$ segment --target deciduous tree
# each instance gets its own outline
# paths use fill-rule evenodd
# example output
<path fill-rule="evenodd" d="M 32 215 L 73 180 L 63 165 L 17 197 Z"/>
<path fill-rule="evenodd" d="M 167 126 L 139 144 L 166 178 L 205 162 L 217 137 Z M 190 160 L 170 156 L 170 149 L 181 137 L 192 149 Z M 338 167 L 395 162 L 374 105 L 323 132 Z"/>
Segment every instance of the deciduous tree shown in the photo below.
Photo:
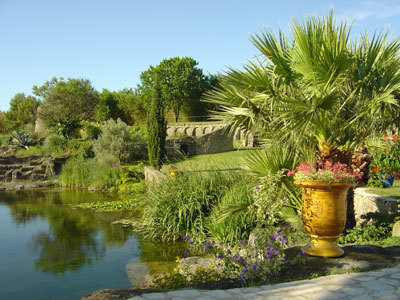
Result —
<path fill-rule="evenodd" d="M 33 91 L 35 95 L 39 96 L 42 100 L 40 115 L 48 126 L 60 126 L 66 130 L 63 130 L 67 136 L 79 125 L 80 120 L 85 120 L 92 121 L 94 118 L 94 110 L 98 102 L 98 93 L 92 86 L 89 80 L 85 79 L 71 79 L 65 80 L 62 78 L 58 79 L 54 77 L 52 80 L 47 82 L 40 87 L 34 86 Z"/>
<path fill-rule="evenodd" d="M 5 114 L 7 125 L 8 130 L 20 130 L 24 128 L 26 124 L 34 124 L 36 116 L 37 109 L 39 102 L 35 97 L 31 96 L 27 96 L 23 93 L 17 93 L 10 101 L 10 106 L 9 110 Z"/>
<path fill-rule="evenodd" d="M 140 77 L 141 81 L 139 88 L 141 95 L 147 102 L 147 107 L 149 107 L 152 100 L 153 89 L 155 82 L 155 78 L 157 78 L 159 87 L 161 104 L 168 110 L 172 109 L 175 117 L 175 121 L 178 121 L 180 112 L 183 107 L 189 107 L 195 102 L 199 101 L 204 91 L 205 83 L 205 77 L 201 68 L 197 68 L 198 62 L 189 57 L 176 57 L 162 60 L 160 64 L 155 67 L 152 66 L 147 70 L 141 73 Z"/>

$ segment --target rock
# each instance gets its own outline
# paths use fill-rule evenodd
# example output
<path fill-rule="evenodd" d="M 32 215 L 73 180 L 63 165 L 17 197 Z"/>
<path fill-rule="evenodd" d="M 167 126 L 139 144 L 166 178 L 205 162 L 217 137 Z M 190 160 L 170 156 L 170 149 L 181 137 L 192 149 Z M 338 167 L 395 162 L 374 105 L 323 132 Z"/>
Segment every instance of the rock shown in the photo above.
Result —
<path fill-rule="evenodd" d="M 16 190 L 21 190 L 25 189 L 25 186 L 23 185 L 17 185 L 13 188 Z"/>
<path fill-rule="evenodd" d="M 144 173 L 145 179 L 146 181 L 156 183 L 160 181 L 161 180 L 166 179 L 166 175 L 163 173 L 151 167 L 147 167 L 149 166 L 145 167 L 144 168 Z"/>
<path fill-rule="evenodd" d="M 395 223 L 393 227 L 392 234 L 393 237 L 400 237 L 400 220 L 396 222 Z"/>
<path fill-rule="evenodd" d="M 212 265 L 217 263 L 218 259 L 217 258 L 213 258 L 193 257 L 189 257 L 184 259 L 184 263 L 181 263 L 178 267 L 179 272 L 183 274 L 184 273 L 190 273 L 188 274 L 194 273 L 199 268 L 204 268 L 206 269 L 211 267 Z"/>
<path fill-rule="evenodd" d="M 93 192 L 102 190 L 102 188 L 96 187 L 89 187 L 88 190 L 89 191 Z"/>
<path fill-rule="evenodd" d="M 357 188 L 354 192 L 354 213 L 356 222 L 358 226 L 365 225 L 366 222 L 367 221 L 360 216 L 365 215 L 370 212 L 377 212 L 385 214 L 394 214 L 394 215 L 398 214 L 397 199 L 388 197 L 379 196 L 367 193 L 367 188 Z"/>

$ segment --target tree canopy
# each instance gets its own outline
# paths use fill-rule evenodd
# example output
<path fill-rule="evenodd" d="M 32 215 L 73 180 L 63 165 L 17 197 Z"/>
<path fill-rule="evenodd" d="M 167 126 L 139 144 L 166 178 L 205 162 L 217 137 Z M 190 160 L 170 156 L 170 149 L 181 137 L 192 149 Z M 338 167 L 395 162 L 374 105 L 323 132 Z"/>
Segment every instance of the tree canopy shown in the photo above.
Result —
<path fill-rule="evenodd" d="M 23 129 L 26 124 L 34 124 L 36 116 L 37 109 L 39 102 L 35 97 L 31 96 L 27 96 L 23 93 L 17 93 L 10 101 L 10 106 L 9 110 L 5 114 L 6 121 L 8 130 L 18 130 Z"/>
<path fill-rule="evenodd" d="M 310 17 L 303 21 L 295 20 L 291 26 L 291 36 L 286 36 L 281 30 L 277 38 L 269 29 L 251 37 L 251 41 L 260 52 L 257 60 L 247 62 L 242 70 L 230 69 L 214 92 L 207 96 L 208 101 L 221 105 L 222 110 L 217 116 L 223 120 L 233 122 L 236 126 L 263 133 L 272 134 L 284 141 L 293 140 L 317 146 L 317 155 L 327 157 L 338 149 L 352 148 L 358 143 L 362 143 L 371 133 L 385 130 L 394 123 L 399 125 L 398 101 L 395 97 L 400 88 L 399 38 L 390 40 L 388 34 L 384 32 L 374 34 L 371 39 L 366 33 L 352 41 L 351 28 L 345 22 L 335 23 L 332 11 L 324 17 Z"/>
<path fill-rule="evenodd" d="M 175 57 L 162 60 L 158 66 L 150 66 L 148 70 L 142 72 L 140 76 L 141 82 L 139 89 L 142 96 L 145 100 L 148 106 L 150 106 L 153 91 L 155 83 L 155 78 L 158 78 L 158 84 L 160 92 L 161 102 L 164 106 L 166 110 L 173 110 L 176 122 L 178 120 L 180 112 L 183 107 L 189 107 L 194 103 L 199 101 L 205 89 L 206 84 L 206 80 L 202 70 L 203 69 L 197 68 L 198 62 L 189 57 Z"/>
<path fill-rule="evenodd" d="M 92 121 L 94 118 L 94 110 L 98 102 L 98 93 L 92 86 L 89 80 L 85 79 L 71 79 L 65 80 L 62 78 L 58 79 L 54 77 L 51 81 L 48 81 L 40 87 L 34 86 L 33 89 L 33 93 L 42 99 L 40 115 L 48 126 L 53 126 L 58 125 L 65 128 L 74 127 L 82 120 Z"/>

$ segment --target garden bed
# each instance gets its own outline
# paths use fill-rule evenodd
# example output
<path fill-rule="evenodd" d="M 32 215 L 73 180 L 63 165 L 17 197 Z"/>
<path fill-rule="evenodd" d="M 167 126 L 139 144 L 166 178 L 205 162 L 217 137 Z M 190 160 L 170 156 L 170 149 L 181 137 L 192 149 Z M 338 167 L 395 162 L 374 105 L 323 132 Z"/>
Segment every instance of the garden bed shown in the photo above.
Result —
<path fill-rule="evenodd" d="M 342 274 L 373 270 L 386 267 L 390 267 L 400 262 L 400 245 L 396 246 L 382 247 L 367 245 L 348 245 L 343 247 L 345 254 L 343 257 L 334 259 L 328 258 L 312 257 L 308 257 L 306 263 L 295 268 L 289 268 L 282 270 L 278 281 L 272 283 L 278 283 L 308 279 L 312 279 L 317 277 L 338 274 Z M 112 290 L 108 289 L 106 290 L 96 291 L 82 298 L 82 300 L 98 300 L 127 299 L 136 296 L 149 293 L 161 292 L 166 290 L 134 289 L 128 289 Z M 242 287 L 243 283 L 238 280 L 223 280 L 221 281 L 209 282 L 191 287 L 191 288 L 212 290 Z M 300 247 L 295 247 L 285 250 L 289 258 L 297 255 L 300 251 Z"/>

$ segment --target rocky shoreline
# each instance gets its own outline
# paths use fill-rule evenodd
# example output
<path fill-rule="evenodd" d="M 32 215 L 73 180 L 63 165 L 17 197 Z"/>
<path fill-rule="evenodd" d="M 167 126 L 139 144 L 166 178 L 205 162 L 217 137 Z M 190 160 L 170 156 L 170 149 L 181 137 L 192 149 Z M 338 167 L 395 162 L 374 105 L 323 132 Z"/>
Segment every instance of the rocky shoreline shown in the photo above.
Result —
<path fill-rule="evenodd" d="M 50 181 L 40 181 L 32 182 L 28 181 L 14 182 L 0 182 L 0 191 L 7 191 L 20 190 L 33 189 L 50 187 L 54 186 L 57 182 L 57 180 L 54 180 Z"/>

